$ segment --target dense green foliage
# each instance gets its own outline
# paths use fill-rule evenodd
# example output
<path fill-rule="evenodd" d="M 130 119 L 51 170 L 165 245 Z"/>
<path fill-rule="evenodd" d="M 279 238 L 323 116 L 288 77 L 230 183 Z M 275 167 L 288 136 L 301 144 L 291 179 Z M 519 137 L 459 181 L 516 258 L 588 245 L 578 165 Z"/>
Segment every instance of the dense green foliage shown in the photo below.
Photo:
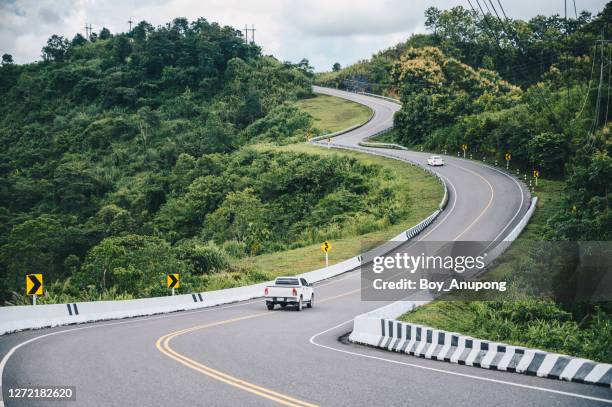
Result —
<path fill-rule="evenodd" d="M 528 171 L 538 169 L 543 177 L 564 178 L 568 180 L 565 203 L 551 218 L 547 238 L 577 240 L 607 240 L 612 238 L 612 219 L 609 208 L 612 167 L 610 129 L 608 123 L 610 98 L 609 73 L 604 70 L 600 89 L 594 72 L 601 62 L 601 46 L 595 46 L 600 33 L 612 20 L 612 2 L 596 18 L 585 12 L 574 18 L 536 16 L 529 21 L 498 19 L 492 14 L 483 16 L 459 6 L 449 10 L 427 9 L 426 25 L 432 33 L 413 36 L 405 42 L 339 71 L 319 75 L 316 81 L 332 86 L 375 91 L 399 96 L 404 106 L 396 116 L 395 142 L 411 146 L 419 145 L 431 150 L 457 152 L 465 143 L 472 158 L 503 161 L 506 153 L 512 153 L 512 164 Z M 604 45 L 604 58 L 611 52 L 612 46 Z"/>
<path fill-rule="evenodd" d="M 598 307 L 590 313 L 579 318 L 553 301 L 524 299 L 519 301 L 485 302 L 481 301 L 463 302 L 456 301 L 434 303 L 426 308 L 404 316 L 403 320 L 454 332 L 459 332 L 479 338 L 504 343 L 508 343 L 580 357 L 607 363 L 612 362 L 612 323 L 609 313 Z"/>
<path fill-rule="evenodd" d="M 236 259 L 313 244 L 331 233 L 340 237 L 366 228 L 373 230 L 396 223 L 406 213 L 386 181 L 391 175 L 382 167 L 346 157 L 254 150 L 249 144 L 264 142 L 284 145 L 317 133 L 312 117 L 297 108 L 294 101 L 311 95 L 312 69 L 305 59 L 294 65 L 261 55 L 258 47 L 244 42 L 239 31 L 200 19 L 193 22 L 180 18 L 157 29 L 142 21 L 128 34 L 113 35 L 106 29 L 88 39 L 78 35 L 72 41 L 53 35 L 43 49 L 43 62 L 15 66 L 7 55 L 0 68 L 0 88 L 4 98 L 0 111 L 0 226 L 0 301 L 23 303 L 23 282 L 27 273 L 44 273 L 47 291 L 41 302 L 142 297 L 166 295 L 165 273 L 180 273 L 182 290 L 191 291 L 237 285 L 271 278 L 267 272 L 236 264 Z"/>
<path fill-rule="evenodd" d="M 403 316 L 404 320 L 494 341 L 514 344 L 587 358 L 608 363 L 612 362 L 612 307 L 609 302 L 590 303 L 583 301 L 567 301 L 577 287 L 575 279 L 576 262 L 571 258 L 576 254 L 574 242 L 535 242 L 547 239 L 548 220 L 564 206 L 563 182 L 543 180 L 539 190 L 540 206 L 520 237 L 498 261 L 496 267 L 484 277 L 493 281 L 508 281 L 508 291 L 501 293 L 483 294 L 483 292 L 467 294 L 453 293 L 443 301 L 436 301 Z M 465 302 L 465 296 L 473 298 Z"/>
<path fill-rule="evenodd" d="M 612 198 L 612 137 L 610 133 L 610 71 L 603 70 L 601 80 L 596 73 L 602 62 L 606 64 L 612 49 L 611 45 L 595 45 L 603 30 L 609 34 L 612 20 L 612 2 L 595 18 L 584 12 L 575 18 L 537 16 L 529 21 L 497 19 L 495 15 L 478 16 L 476 12 L 459 7 L 443 11 L 431 7 L 426 13 L 426 25 L 432 33 L 413 36 L 405 42 L 344 69 L 319 75 L 316 80 L 320 83 L 343 88 L 379 92 L 401 98 L 402 108 L 395 117 L 396 130 L 387 137 L 400 144 L 456 154 L 464 143 L 468 145 L 468 157 L 502 162 L 506 153 L 512 153 L 512 166 L 530 172 L 538 168 L 542 177 L 565 180 L 565 188 L 555 190 L 555 200 L 546 202 L 547 210 L 531 224 L 529 238 L 537 240 L 612 240 L 612 216 L 609 203 Z M 529 262 L 522 258 L 491 271 L 517 283 L 515 301 L 436 302 L 404 317 L 415 322 L 499 341 L 506 341 L 611 362 L 611 308 L 609 301 L 597 303 L 566 301 L 552 293 L 534 298 L 527 294 L 535 281 L 529 279 L 536 273 L 540 283 L 556 286 L 575 282 L 574 269 L 569 261 L 553 264 Z M 537 255 L 541 259 L 555 258 L 548 252 Z M 542 196 L 546 192 L 541 189 L 535 193 Z"/>

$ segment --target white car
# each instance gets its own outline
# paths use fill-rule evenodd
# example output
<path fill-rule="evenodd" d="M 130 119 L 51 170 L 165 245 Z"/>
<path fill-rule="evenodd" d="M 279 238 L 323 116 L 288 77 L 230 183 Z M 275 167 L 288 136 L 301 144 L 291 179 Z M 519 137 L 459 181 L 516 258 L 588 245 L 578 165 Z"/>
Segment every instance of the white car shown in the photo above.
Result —
<path fill-rule="evenodd" d="M 273 285 L 264 287 L 264 296 L 266 304 L 268 310 L 273 310 L 275 305 L 279 304 L 283 309 L 288 305 L 296 306 L 297 310 L 301 311 L 305 303 L 308 308 L 312 308 L 314 304 L 314 294 L 312 286 L 304 278 L 292 277 L 277 277 Z"/>
<path fill-rule="evenodd" d="M 431 166 L 443 166 L 444 164 L 444 160 L 439 156 L 430 156 L 427 161 L 427 164 Z"/>

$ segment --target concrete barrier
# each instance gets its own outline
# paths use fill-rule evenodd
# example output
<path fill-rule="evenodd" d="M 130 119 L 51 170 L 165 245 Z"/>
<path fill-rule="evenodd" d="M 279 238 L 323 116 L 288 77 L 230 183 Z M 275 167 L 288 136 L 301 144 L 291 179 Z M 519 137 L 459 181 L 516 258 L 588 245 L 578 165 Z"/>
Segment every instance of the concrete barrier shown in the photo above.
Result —
<path fill-rule="evenodd" d="M 133 300 L 82 302 L 67 304 L 51 304 L 32 306 L 9 306 L 0 308 L 0 335 L 26 329 L 35 329 L 95 321 L 152 315 L 214 306 L 258 298 L 262 296 L 265 286 L 272 283 L 271 281 L 258 284 L 246 286 L 213 291 Z M 326 267 L 298 275 L 310 282 L 319 282 L 355 269 L 361 266 L 363 259 L 385 254 L 392 250 L 406 241 L 411 239 L 433 222 L 441 211 L 437 210 L 428 217 L 416 225 L 399 234 L 389 241 L 368 252 Z"/>
<path fill-rule="evenodd" d="M 349 341 L 424 358 L 490 369 L 500 370 L 562 380 L 612 387 L 612 365 L 555 353 L 479 339 L 453 332 L 449 332 L 425 326 L 403 322 L 394 319 L 431 301 L 397 301 L 356 317 L 353 324 L 353 330 L 349 336 Z M 519 235 L 528 223 L 536 208 L 538 198 L 534 197 L 527 212 L 510 233 L 489 253 L 490 263 L 502 254 Z"/>
<path fill-rule="evenodd" d="M 350 341 L 423 358 L 489 369 L 520 373 L 535 376 L 612 387 L 612 365 L 539 350 L 479 339 L 468 336 L 377 316 L 373 313 L 355 319 L 353 331 L 350 336 Z"/>

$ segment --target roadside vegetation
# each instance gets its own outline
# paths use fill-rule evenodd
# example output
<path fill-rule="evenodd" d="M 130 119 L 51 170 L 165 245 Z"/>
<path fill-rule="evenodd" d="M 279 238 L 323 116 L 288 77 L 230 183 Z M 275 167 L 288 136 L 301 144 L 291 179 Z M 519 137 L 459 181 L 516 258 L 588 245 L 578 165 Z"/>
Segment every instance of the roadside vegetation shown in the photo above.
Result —
<path fill-rule="evenodd" d="M 379 204 L 372 208 L 372 212 L 366 215 L 357 214 L 353 215 L 345 209 L 335 209 L 337 204 L 325 201 L 320 203 L 321 211 L 342 212 L 345 219 L 340 228 L 337 224 L 326 225 L 320 228 L 305 229 L 305 234 L 309 237 L 312 244 L 287 251 L 246 258 L 241 264 L 252 264 L 257 268 L 270 271 L 275 275 L 297 274 L 325 266 L 324 257 L 320 247 L 321 241 L 330 240 L 334 246 L 329 255 L 331 264 L 356 256 L 364 251 L 364 245 L 380 243 L 393 237 L 410 227 L 418 223 L 431 214 L 438 206 L 443 194 L 443 189 L 436 179 L 421 169 L 396 160 L 354 152 L 340 152 L 304 144 L 296 144 L 282 147 L 267 145 L 256 146 L 261 150 L 282 152 L 292 154 L 307 154 L 322 158 L 347 157 L 357 160 L 363 165 L 379 168 L 379 175 L 372 177 L 373 181 L 379 184 L 379 188 L 384 191 L 391 206 Z M 372 199 L 378 201 L 379 197 L 362 198 L 352 204 L 361 207 Z M 313 216 L 322 216 L 319 212 Z"/>
<path fill-rule="evenodd" d="M 142 21 L 129 34 L 104 31 L 87 39 L 77 34 L 72 41 L 53 35 L 43 50 L 44 61 L 16 66 L 6 55 L 0 68 L 0 88 L 5 99 L 0 108 L 0 301 L 5 304 L 26 304 L 31 300 L 24 295 L 25 274 L 44 273 L 46 293 L 38 302 L 48 303 L 135 298 L 166 295 L 165 274 L 180 273 L 182 292 L 203 291 L 265 281 L 280 273 L 293 274 L 321 266 L 320 242 L 333 239 L 332 263 L 359 253 L 359 235 L 381 240 L 416 222 L 435 208 L 442 190 L 433 177 L 397 162 L 355 154 L 340 154 L 292 144 L 314 135 L 365 122 L 371 113 L 363 106 L 329 97 L 311 97 L 312 69 L 306 60 L 292 65 L 261 54 L 259 47 L 245 44 L 239 31 L 200 19 L 192 22 L 180 18 L 157 29 Z M 305 256 L 290 269 L 290 262 Z"/>
<path fill-rule="evenodd" d="M 512 154 L 512 166 L 530 174 L 537 169 L 541 175 L 536 193 L 542 199 L 531 223 L 515 244 L 486 278 L 509 278 L 521 290 L 510 291 L 508 301 L 437 301 L 404 316 L 405 320 L 494 340 L 572 354 L 606 362 L 612 362 L 612 304 L 608 302 L 566 301 L 551 293 L 546 297 L 528 295 L 528 272 L 523 277 L 518 272 L 538 269 L 516 251 L 533 241 L 608 241 L 612 239 L 612 217 L 609 204 L 612 194 L 612 143 L 609 120 L 610 88 L 609 73 L 605 71 L 601 82 L 593 72 L 602 63 L 600 55 L 610 53 L 611 45 L 595 45 L 602 31 L 608 32 L 612 14 L 612 3 L 608 3 L 596 17 L 584 12 L 566 20 L 558 15 L 535 17 L 528 21 L 499 19 L 494 15 L 483 16 L 460 6 L 447 10 L 428 8 L 425 18 L 430 34 L 414 35 L 406 41 L 349 67 L 317 75 L 315 83 L 347 89 L 369 91 L 399 97 L 404 105 L 395 118 L 395 131 L 384 136 L 384 140 L 427 150 L 455 154 L 466 143 L 468 156 L 503 163 L 505 154 Z M 550 283 L 573 280 L 572 268 L 563 265 L 544 268 Z"/>
<path fill-rule="evenodd" d="M 560 181 L 542 180 L 537 193 L 540 201 L 532 219 L 522 234 L 485 276 L 484 280 L 509 282 L 508 292 L 498 295 L 499 300 L 479 301 L 475 300 L 465 301 L 457 295 L 451 294 L 402 316 L 401 320 L 484 339 L 577 356 L 608 363 L 612 362 L 612 349 L 610 342 L 612 335 L 612 325 L 605 304 L 592 304 L 577 302 L 557 303 L 554 298 L 544 299 L 529 296 L 527 285 L 534 285 L 533 279 L 524 269 L 528 248 L 537 246 L 539 241 L 546 240 L 549 218 L 555 214 L 563 203 L 564 183 Z M 553 286 L 553 282 L 541 277 L 536 283 Z M 571 280 L 571 275 L 560 275 L 564 279 Z"/>

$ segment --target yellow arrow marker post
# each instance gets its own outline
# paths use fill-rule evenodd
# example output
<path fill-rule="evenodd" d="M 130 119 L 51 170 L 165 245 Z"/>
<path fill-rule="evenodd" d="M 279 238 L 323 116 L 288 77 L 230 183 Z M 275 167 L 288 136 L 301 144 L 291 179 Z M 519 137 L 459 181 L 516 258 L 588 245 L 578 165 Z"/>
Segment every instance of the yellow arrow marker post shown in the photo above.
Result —
<path fill-rule="evenodd" d="M 468 148 L 468 145 L 467 144 L 463 144 L 462 143 L 461 148 L 463 151 L 463 158 L 466 158 L 466 152 Z"/>
<path fill-rule="evenodd" d="M 328 259 L 328 254 L 330 250 L 331 252 L 332 246 L 330 242 L 326 241 L 322 243 L 321 248 L 324 253 L 325 251 L 325 256 L 326 266 L 327 268 L 329 264 Z"/>
<path fill-rule="evenodd" d="M 174 273 L 172 274 L 168 274 L 167 277 L 167 287 L 172 289 L 172 294 L 174 297 L 175 293 L 175 288 L 180 288 L 180 277 L 178 273 Z"/>
<path fill-rule="evenodd" d="M 505 155 L 505 159 L 507 164 L 506 167 L 508 171 L 509 168 L 509 163 L 512 157 L 510 153 L 506 153 Z"/>
<path fill-rule="evenodd" d="M 43 274 L 30 274 L 26 276 L 26 295 L 31 295 L 33 299 L 33 305 L 36 305 L 36 299 L 38 295 L 43 295 Z"/>
<path fill-rule="evenodd" d="M 533 176 L 535 179 L 535 185 L 536 187 L 538 186 L 538 182 L 539 174 L 540 176 L 539 169 L 538 171 L 537 169 L 533 171 Z"/>

